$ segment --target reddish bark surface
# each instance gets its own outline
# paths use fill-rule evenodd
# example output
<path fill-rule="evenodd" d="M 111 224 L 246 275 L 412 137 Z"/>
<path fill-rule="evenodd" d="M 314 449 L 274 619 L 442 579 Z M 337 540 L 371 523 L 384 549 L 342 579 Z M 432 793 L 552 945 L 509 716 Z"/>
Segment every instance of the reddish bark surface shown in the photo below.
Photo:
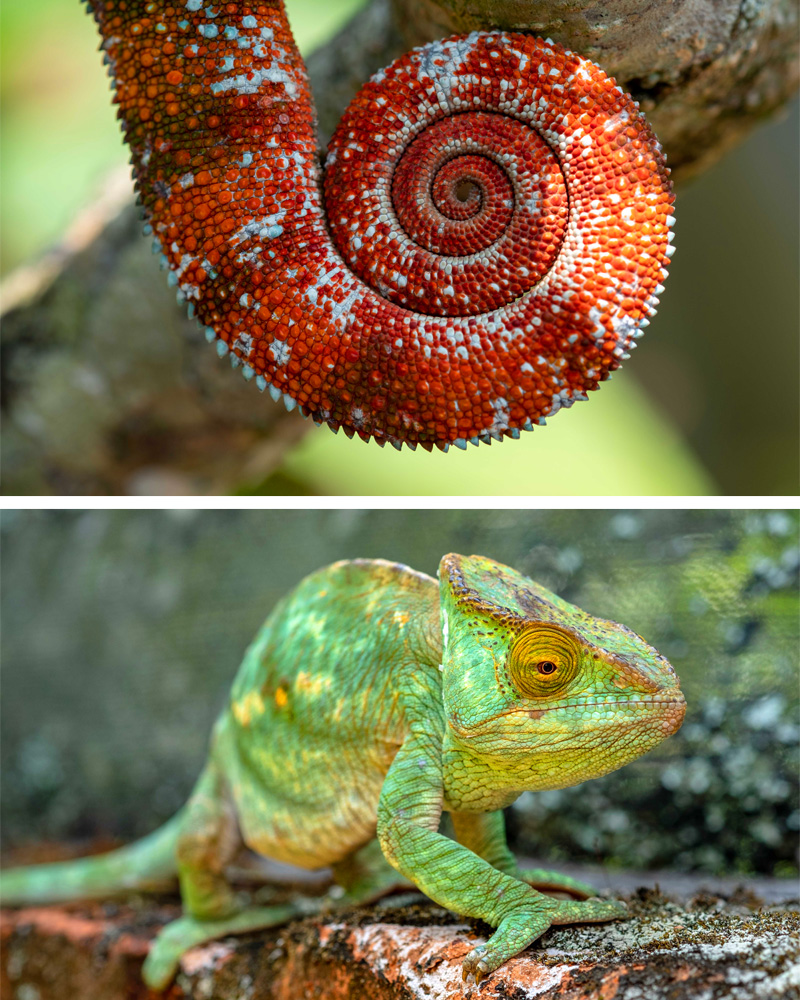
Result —
<path fill-rule="evenodd" d="M 800 983 L 800 917 L 790 903 L 766 906 L 747 892 L 723 897 L 700 893 L 682 907 L 655 892 L 640 889 L 629 901 L 633 920 L 609 925 L 559 928 L 549 931 L 536 946 L 506 964 L 478 988 L 461 980 L 461 959 L 488 928 L 463 922 L 421 898 L 395 897 L 380 905 L 327 919 L 313 918 L 271 931 L 210 944 L 188 952 L 166 1000 L 234 1000 L 298 1000 L 311 997 L 344 998 L 451 1000 L 536 997 L 566 1000 L 608 1000 L 629 995 L 686 1000 L 701 995 L 748 998 L 796 996 Z M 157 995 L 143 987 L 139 972 L 151 938 L 162 924 L 176 915 L 176 904 L 100 904 L 4 911 L 0 920 L 0 993 L 16 1000 L 153 1000 Z"/>

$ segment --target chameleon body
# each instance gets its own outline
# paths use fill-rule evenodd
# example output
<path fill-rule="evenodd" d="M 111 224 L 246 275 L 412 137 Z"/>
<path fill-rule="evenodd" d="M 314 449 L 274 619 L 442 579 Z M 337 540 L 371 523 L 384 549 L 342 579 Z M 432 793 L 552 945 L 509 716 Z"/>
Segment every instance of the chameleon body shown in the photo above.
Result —
<path fill-rule="evenodd" d="M 0 893 L 4 904 L 100 896 L 178 872 L 186 915 L 163 929 L 143 969 L 150 986 L 165 987 L 185 949 L 215 937 L 278 923 L 307 908 L 243 906 L 226 881 L 225 869 L 242 843 L 265 856 L 309 868 L 331 865 L 348 903 L 371 899 L 403 876 L 444 907 L 488 921 L 497 931 L 465 957 L 463 971 L 479 980 L 528 945 L 553 924 L 616 919 L 626 912 L 619 902 L 594 899 L 591 887 L 552 872 L 520 870 L 505 841 L 502 810 L 523 791 L 560 788 L 609 772 L 647 751 L 679 728 L 686 708 L 673 667 L 640 637 L 623 626 L 590 616 L 513 570 L 484 557 L 448 555 L 441 560 L 438 581 L 396 563 L 362 560 L 337 563 L 306 578 L 274 609 L 245 655 L 226 707 L 214 728 L 209 760 L 187 805 L 170 823 L 147 839 L 106 856 L 3 872 Z M 438 832 L 443 811 L 450 813 L 455 840 Z M 560 901 L 538 890 L 563 890 L 578 898 Z"/>
<path fill-rule="evenodd" d="M 256 4 L 90 0 L 113 80 L 115 95 L 150 233 L 182 301 L 186 299 L 222 355 L 272 397 L 335 429 L 383 444 L 445 448 L 517 436 L 592 391 L 619 366 L 654 313 L 672 250 L 673 197 L 663 154 L 637 105 L 593 63 L 547 40 L 503 31 L 456 36 L 416 49 L 375 75 L 354 99 L 332 138 L 323 173 L 318 156 L 315 116 L 307 76 L 280 0 Z"/>

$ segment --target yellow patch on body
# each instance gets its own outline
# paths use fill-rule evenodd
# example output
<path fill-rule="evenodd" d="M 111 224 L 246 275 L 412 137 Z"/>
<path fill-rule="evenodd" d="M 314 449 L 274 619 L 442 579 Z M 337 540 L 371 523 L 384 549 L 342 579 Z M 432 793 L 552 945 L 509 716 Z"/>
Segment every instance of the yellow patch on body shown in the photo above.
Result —
<path fill-rule="evenodd" d="M 331 677 L 322 675 L 313 675 L 306 671 L 302 671 L 297 674 L 295 683 L 297 690 L 312 695 L 320 695 L 331 686 Z"/>
<path fill-rule="evenodd" d="M 251 690 L 238 701 L 232 702 L 232 711 L 234 716 L 239 724 L 245 727 L 249 725 L 253 717 L 263 715 L 265 708 L 264 702 L 258 690 Z"/>

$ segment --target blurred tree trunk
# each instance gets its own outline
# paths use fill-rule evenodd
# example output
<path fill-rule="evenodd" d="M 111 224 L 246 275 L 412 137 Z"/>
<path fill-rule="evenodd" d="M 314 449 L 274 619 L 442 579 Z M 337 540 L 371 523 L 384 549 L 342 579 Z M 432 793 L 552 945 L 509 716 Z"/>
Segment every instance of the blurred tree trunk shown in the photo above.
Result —
<path fill-rule="evenodd" d="M 296 412 L 288 414 L 222 365 L 169 291 L 150 253 L 125 179 L 115 178 L 108 191 L 78 222 L 59 249 L 9 277 L 4 286 L 3 393 L 3 492 L 7 494 L 182 494 L 223 493 L 262 484 L 279 469 L 283 453 L 300 439 L 308 425 Z M 793 0 L 659 0 L 645 5 L 637 0 L 527 0 L 392 0 L 374 0 L 308 62 L 324 143 L 353 93 L 372 73 L 412 45 L 457 31 L 499 28 L 530 31 L 548 37 L 595 60 L 641 103 L 663 144 L 678 179 L 705 168 L 758 121 L 783 105 L 797 85 L 797 8 Z M 302 488 L 272 479 L 275 492 L 302 492 Z"/>

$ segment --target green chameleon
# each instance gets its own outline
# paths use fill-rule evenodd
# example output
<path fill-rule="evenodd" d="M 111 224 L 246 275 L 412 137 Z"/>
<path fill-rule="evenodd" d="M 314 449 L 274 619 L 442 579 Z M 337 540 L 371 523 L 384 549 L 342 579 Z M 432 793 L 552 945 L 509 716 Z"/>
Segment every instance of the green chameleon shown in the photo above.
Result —
<path fill-rule="evenodd" d="M 185 807 L 159 831 L 128 847 L 95 858 L 9 870 L 0 878 L 0 897 L 7 904 L 94 898 L 141 887 L 178 872 L 185 915 L 162 929 L 143 967 L 146 983 L 157 990 L 168 986 L 184 950 L 214 938 L 278 924 L 310 911 L 308 905 L 247 906 L 226 881 L 225 870 L 243 844 L 261 855 L 310 869 L 330 866 L 340 887 L 339 906 L 372 900 L 398 883 L 398 872 L 444 908 L 487 921 L 496 932 L 464 957 L 463 975 L 479 981 L 556 924 L 609 921 L 627 914 L 621 902 L 597 899 L 591 886 L 546 870 L 520 870 L 507 845 L 502 811 L 524 791 L 566 787 L 609 772 L 650 750 L 680 727 L 686 707 L 677 676 L 668 661 L 629 628 L 585 613 L 510 568 L 484 557 L 449 554 L 441 559 L 438 582 L 403 565 L 380 560 L 340 561 L 307 577 L 277 605 L 247 651 L 226 707 L 214 728 L 209 759 Z M 454 840 L 438 832 L 443 810 L 451 815 Z M 539 890 L 561 891 L 574 898 L 557 899 Z"/>

